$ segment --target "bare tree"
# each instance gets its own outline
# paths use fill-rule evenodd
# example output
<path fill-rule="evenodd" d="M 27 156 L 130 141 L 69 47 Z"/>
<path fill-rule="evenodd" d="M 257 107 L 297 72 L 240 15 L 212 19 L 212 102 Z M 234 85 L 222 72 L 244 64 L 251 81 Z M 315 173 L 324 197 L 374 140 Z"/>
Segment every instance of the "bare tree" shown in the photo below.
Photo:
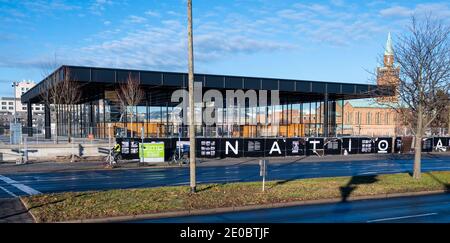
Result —
<path fill-rule="evenodd" d="M 62 100 L 62 96 L 58 95 L 61 93 L 61 86 L 57 82 L 56 78 L 51 76 L 55 70 L 56 70 L 61 66 L 57 59 L 55 54 L 54 60 L 50 60 L 41 64 L 40 69 L 43 81 L 43 85 L 41 87 L 39 91 L 42 102 L 44 105 L 45 109 L 52 109 L 52 105 L 54 110 L 56 123 L 57 128 L 59 123 L 59 117 L 57 113 L 59 112 L 58 107 Z M 54 142 L 58 144 L 58 128 L 55 132 Z M 51 132 L 51 128 L 44 128 L 46 133 L 49 129 Z M 51 117 L 47 118 L 51 121 Z M 53 94 L 58 94 L 56 96 Z"/>
<path fill-rule="evenodd" d="M 129 73 L 126 83 L 121 85 L 116 91 L 117 96 L 119 100 L 122 111 L 128 111 L 131 115 L 131 137 L 133 137 L 133 125 L 134 111 L 134 107 L 138 105 L 142 100 L 144 96 L 144 93 L 140 86 L 140 80 L 134 77 Z"/>
<path fill-rule="evenodd" d="M 68 142 L 71 143 L 72 137 L 72 117 L 74 104 L 80 101 L 81 95 L 81 87 L 76 81 L 71 79 L 73 78 L 69 69 L 65 67 L 63 73 L 64 71 L 64 77 L 59 86 L 61 92 L 60 96 L 61 94 L 62 103 L 65 104 L 66 111 L 68 115 L 68 124 L 67 128 Z"/>
<path fill-rule="evenodd" d="M 64 96 L 63 98 L 62 92 L 63 94 L 63 87 L 56 77 L 50 75 L 43 81 L 43 85 L 41 87 L 39 91 L 40 92 L 40 96 L 46 108 L 50 109 L 52 105 L 56 114 L 56 127 L 58 127 L 59 123 L 59 117 L 58 115 L 60 106 L 63 102 Z M 55 129 L 55 135 L 54 139 L 55 143 L 59 142 L 58 138 L 59 134 L 58 129 Z"/>
<path fill-rule="evenodd" d="M 395 58 L 400 68 L 398 84 L 396 88 L 397 99 L 393 100 L 386 104 L 397 111 L 408 123 L 415 137 L 415 141 L 414 148 L 415 152 L 414 161 L 414 170 L 413 177 L 420 180 L 421 174 L 421 163 L 422 141 L 425 132 L 443 110 L 448 104 L 448 99 L 443 99 L 444 95 L 438 95 L 438 91 L 448 94 L 449 90 L 450 74 L 450 45 L 449 43 L 450 27 L 443 22 L 435 19 L 429 15 L 419 19 L 417 16 L 413 16 L 407 33 L 403 35 L 399 36 L 394 47 Z"/>

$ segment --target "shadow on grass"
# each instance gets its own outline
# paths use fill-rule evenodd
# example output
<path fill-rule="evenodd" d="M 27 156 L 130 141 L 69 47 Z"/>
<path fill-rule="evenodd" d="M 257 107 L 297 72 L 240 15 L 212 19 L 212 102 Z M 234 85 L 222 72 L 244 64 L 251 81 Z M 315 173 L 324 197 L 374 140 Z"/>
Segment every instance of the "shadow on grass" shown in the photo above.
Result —
<path fill-rule="evenodd" d="M 432 179 L 439 183 L 443 186 L 446 193 L 450 193 L 450 184 L 445 182 L 441 180 L 431 173 L 429 172 L 425 173 L 425 174 L 429 175 Z"/>
<path fill-rule="evenodd" d="M 351 194 L 358 186 L 358 185 L 365 184 L 370 184 L 374 183 L 378 181 L 377 175 L 370 175 L 368 176 L 355 176 L 351 177 L 350 181 L 344 186 L 340 187 L 341 197 L 342 198 L 341 202 L 347 202 L 347 200 Z"/>
<path fill-rule="evenodd" d="M 216 187 L 218 187 L 224 185 L 225 185 L 225 183 L 221 183 L 219 184 L 213 184 L 208 186 L 204 188 L 199 189 L 198 188 L 196 192 L 198 193 L 199 192 L 207 191 Z"/>
<path fill-rule="evenodd" d="M 60 203 L 65 201 L 69 198 L 65 198 L 63 199 L 55 200 L 50 202 L 37 205 L 31 207 L 27 209 L 25 205 L 24 204 L 25 210 L 21 210 L 12 214 L 2 216 L 1 218 L 0 216 L 0 220 L 3 220 L 12 217 L 21 215 L 27 213 L 33 209 L 40 208 L 49 205 Z M 85 192 L 87 193 L 82 193 L 78 195 L 71 197 L 70 198 L 75 198 L 84 196 L 96 193 L 94 192 Z"/>

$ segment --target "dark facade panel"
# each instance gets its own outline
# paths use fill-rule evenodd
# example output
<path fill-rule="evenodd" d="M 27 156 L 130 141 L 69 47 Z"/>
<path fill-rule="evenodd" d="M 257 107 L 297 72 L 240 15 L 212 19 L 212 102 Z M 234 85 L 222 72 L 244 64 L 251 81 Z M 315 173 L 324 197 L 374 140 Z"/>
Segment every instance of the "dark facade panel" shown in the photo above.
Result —
<path fill-rule="evenodd" d="M 280 80 L 279 83 L 279 87 L 280 91 L 294 91 L 295 89 L 295 81 L 287 80 Z"/>
<path fill-rule="evenodd" d="M 244 89 L 252 89 L 259 90 L 260 88 L 261 80 L 256 78 L 244 78 Z"/>
<path fill-rule="evenodd" d="M 163 85 L 173 86 L 177 86 L 179 87 L 183 86 L 183 74 L 178 74 L 166 73 L 164 74 L 163 75 Z"/>
<path fill-rule="evenodd" d="M 342 93 L 347 94 L 353 94 L 355 91 L 355 86 L 351 84 L 342 84 Z"/>
<path fill-rule="evenodd" d="M 369 88 L 368 85 L 356 85 L 356 93 L 359 94 L 364 94 L 369 92 Z"/>
<path fill-rule="evenodd" d="M 326 91 L 326 83 L 312 83 L 312 92 L 317 93 L 325 93 Z"/>
<path fill-rule="evenodd" d="M 303 81 L 297 81 L 296 84 L 296 91 L 299 92 L 311 92 L 311 82 Z"/>
<path fill-rule="evenodd" d="M 327 85 L 327 89 L 328 93 L 341 93 L 340 89 L 340 85 L 339 84 L 329 83 Z"/>
<path fill-rule="evenodd" d="M 90 80 L 90 69 L 86 68 L 71 68 L 70 71 L 70 80 L 82 82 L 89 82 Z"/>
<path fill-rule="evenodd" d="M 243 78 L 237 77 L 225 77 L 225 84 L 227 89 L 242 89 L 243 87 Z"/>
<path fill-rule="evenodd" d="M 224 78 L 221 76 L 212 76 L 208 75 L 207 77 L 206 75 L 205 85 L 206 87 L 217 88 L 224 88 Z"/>
<path fill-rule="evenodd" d="M 141 77 L 141 84 L 150 85 L 162 85 L 162 74 L 158 72 L 142 72 L 140 73 Z"/>
<path fill-rule="evenodd" d="M 278 85 L 278 80 L 276 79 L 262 79 L 262 89 L 265 90 L 277 90 L 279 88 Z"/>
<path fill-rule="evenodd" d="M 92 80 L 93 82 L 108 83 L 114 83 L 115 81 L 115 73 L 113 70 L 101 69 L 92 69 Z"/>
<path fill-rule="evenodd" d="M 194 82 L 201 82 L 204 87 L 205 85 L 205 75 L 195 75 L 194 73 Z M 186 79 L 185 84 L 187 88 L 188 82 L 188 75 L 185 75 L 185 81 Z"/>

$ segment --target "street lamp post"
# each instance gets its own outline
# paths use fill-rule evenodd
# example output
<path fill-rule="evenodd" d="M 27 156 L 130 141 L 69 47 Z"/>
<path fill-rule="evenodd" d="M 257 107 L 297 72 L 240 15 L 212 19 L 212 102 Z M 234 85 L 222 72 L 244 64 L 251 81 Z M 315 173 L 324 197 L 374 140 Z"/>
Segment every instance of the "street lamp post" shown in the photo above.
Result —
<path fill-rule="evenodd" d="M 14 120 L 14 124 L 16 124 L 16 113 L 17 115 L 16 108 L 16 88 L 18 85 L 18 83 L 16 82 L 14 82 L 13 81 L 12 86 L 14 89 L 14 114 L 13 116 Z"/>
<path fill-rule="evenodd" d="M 192 0 L 187 0 L 188 14 L 188 70 L 188 80 L 189 102 L 189 117 L 190 115 L 189 124 L 189 130 L 190 152 L 190 157 L 189 155 L 190 163 L 190 182 L 191 192 L 195 193 L 196 191 L 196 145 L 195 136 L 194 105 L 195 100 L 194 99 L 194 63 L 193 50 L 192 15 Z"/>

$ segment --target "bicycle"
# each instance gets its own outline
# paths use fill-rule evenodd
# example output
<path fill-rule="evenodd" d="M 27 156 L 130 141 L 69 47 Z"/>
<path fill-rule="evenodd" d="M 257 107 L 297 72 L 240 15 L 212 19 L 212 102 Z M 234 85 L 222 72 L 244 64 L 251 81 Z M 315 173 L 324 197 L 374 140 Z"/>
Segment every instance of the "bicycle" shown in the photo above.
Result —
<path fill-rule="evenodd" d="M 183 147 L 183 149 L 177 148 L 174 150 L 173 154 L 168 162 L 169 165 L 173 165 L 177 164 L 180 166 L 182 166 L 184 164 L 188 164 L 189 162 L 189 151 L 187 148 Z"/>
<path fill-rule="evenodd" d="M 117 167 L 118 165 L 119 160 L 122 160 L 122 157 L 120 153 L 119 152 L 116 156 L 114 152 L 114 151 L 111 150 L 109 154 L 105 157 L 104 162 L 105 160 L 105 166 L 109 167 L 109 166 L 113 168 Z"/>

